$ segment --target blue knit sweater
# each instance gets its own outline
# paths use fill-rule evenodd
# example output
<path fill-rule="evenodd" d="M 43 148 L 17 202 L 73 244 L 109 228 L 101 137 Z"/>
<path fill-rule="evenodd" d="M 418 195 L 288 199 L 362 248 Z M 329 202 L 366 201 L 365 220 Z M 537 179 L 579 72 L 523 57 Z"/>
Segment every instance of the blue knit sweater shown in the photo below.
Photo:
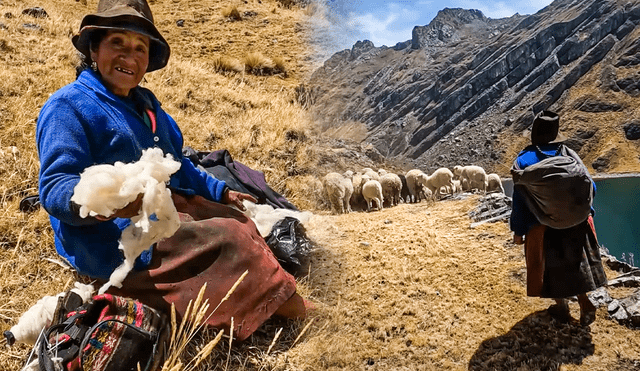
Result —
<path fill-rule="evenodd" d="M 82 72 L 76 81 L 60 89 L 49 98 L 39 114 L 36 130 L 36 140 L 41 164 L 39 182 L 40 202 L 49 214 L 58 253 L 82 274 L 107 280 L 113 270 L 123 262 L 123 254 L 117 249 L 122 230 L 130 224 L 130 219 L 116 219 L 102 223 L 94 218 L 81 218 L 70 200 L 81 173 L 87 167 L 98 164 L 113 164 L 117 161 L 128 163 L 139 160 L 144 149 L 158 147 L 181 162 L 181 167 L 171 178 L 169 186 L 219 202 L 226 188 L 225 183 L 196 168 L 190 161 L 182 156 L 183 136 L 175 121 L 160 107 L 160 103 L 149 90 L 137 86 L 131 93 L 137 96 L 136 102 L 144 102 L 156 114 L 157 126 L 155 133 L 147 125 L 131 99 L 116 96 L 105 87 L 96 73 L 88 69 Z M 135 269 L 145 269 L 151 258 L 151 248 L 138 258 Z"/>

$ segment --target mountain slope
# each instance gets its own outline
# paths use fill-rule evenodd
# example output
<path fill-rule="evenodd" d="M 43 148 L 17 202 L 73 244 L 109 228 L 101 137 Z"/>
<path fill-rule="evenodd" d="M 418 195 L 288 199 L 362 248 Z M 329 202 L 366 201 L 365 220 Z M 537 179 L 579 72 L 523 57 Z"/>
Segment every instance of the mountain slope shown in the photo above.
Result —
<path fill-rule="evenodd" d="M 428 26 L 414 28 L 412 40 L 389 47 L 375 47 L 370 41 L 360 41 L 350 49 L 335 54 L 315 71 L 308 83 L 315 96 L 313 111 L 325 130 L 340 133 L 340 127 L 360 126 L 360 135 L 352 139 L 372 143 L 387 159 L 427 168 L 431 172 L 437 167 L 474 163 L 507 176 L 510 161 L 526 142 L 522 137 L 535 114 L 546 108 L 561 113 L 562 128 L 570 139 L 569 145 L 579 152 L 594 171 L 611 172 L 639 170 L 637 137 L 627 133 L 636 129 L 639 60 L 637 40 L 640 33 L 640 7 L 638 1 L 574 0 L 557 0 L 536 14 L 495 20 L 486 17 L 478 10 L 443 9 Z"/>

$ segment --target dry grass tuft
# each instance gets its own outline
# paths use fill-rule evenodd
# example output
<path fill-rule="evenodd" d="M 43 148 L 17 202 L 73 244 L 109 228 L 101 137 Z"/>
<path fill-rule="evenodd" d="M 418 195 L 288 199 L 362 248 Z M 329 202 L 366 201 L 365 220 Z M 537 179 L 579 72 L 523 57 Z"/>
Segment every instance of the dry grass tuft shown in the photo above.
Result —
<path fill-rule="evenodd" d="M 289 9 L 295 5 L 296 5 L 296 0 L 277 0 L 277 2 L 281 4 L 284 7 Z"/>
<path fill-rule="evenodd" d="M 274 66 L 274 74 L 284 74 L 286 77 L 286 67 L 284 59 L 280 57 L 274 57 L 272 59 Z"/>
<path fill-rule="evenodd" d="M 214 314 L 221 304 L 228 299 L 249 272 L 245 271 L 238 279 L 218 305 L 207 315 L 209 308 L 208 299 L 204 299 L 204 295 L 206 288 L 206 282 L 201 288 L 195 302 L 189 301 L 186 311 L 179 327 L 177 327 L 175 307 L 172 303 L 171 310 L 171 333 L 170 342 L 168 350 L 168 357 L 163 364 L 162 371 L 168 371 L 179 370 L 190 371 L 197 370 L 199 365 L 208 358 L 222 337 L 224 332 L 223 330 L 219 331 L 216 336 L 205 345 L 199 349 L 195 357 L 190 357 L 186 365 L 182 367 L 186 350 L 192 343 L 196 334 L 204 329 L 204 325 L 210 316 Z M 231 340 L 233 336 L 233 317 L 231 323 L 229 352 L 231 348 Z"/>
<path fill-rule="evenodd" d="M 243 71 L 244 67 L 242 63 L 238 59 L 222 56 L 215 59 L 212 63 L 212 69 L 217 72 L 228 73 L 239 73 Z"/>
<path fill-rule="evenodd" d="M 222 15 L 223 17 L 228 19 L 231 21 L 241 21 L 242 17 L 239 11 L 236 6 L 234 6 L 230 5 L 222 10 Z"/>
<path fill-rule="evenodd" d="M 261 52 L 252 52 L 245 55 L 243 59 L 245 65 L 245 69 L 247 73 L 259 76 L 273 75 L 283 73 L 285 72 L 284 67 L 284 62 L 279 57 L 278 61 L 278 65 L 274 60 L 264 56 Z"/>

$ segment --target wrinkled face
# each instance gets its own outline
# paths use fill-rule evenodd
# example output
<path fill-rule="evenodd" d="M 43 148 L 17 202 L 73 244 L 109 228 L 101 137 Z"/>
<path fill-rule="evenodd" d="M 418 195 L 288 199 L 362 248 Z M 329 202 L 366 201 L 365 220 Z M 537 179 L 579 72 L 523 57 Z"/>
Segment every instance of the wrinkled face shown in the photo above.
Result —
<path fill-rule="evenodd" d="M 97 50 L 91 52 L 91 59 L 96 62 L 104 83 L 109 90 L 115 94 L 121 96 L 128 96 L 130 90 L 138 85 L 142 79 L 147 69 L 149 61 L 149 48 L 150 42 L 149 37 L 132 31 L 124 30 L 109 30 L 98 46 Z"/>

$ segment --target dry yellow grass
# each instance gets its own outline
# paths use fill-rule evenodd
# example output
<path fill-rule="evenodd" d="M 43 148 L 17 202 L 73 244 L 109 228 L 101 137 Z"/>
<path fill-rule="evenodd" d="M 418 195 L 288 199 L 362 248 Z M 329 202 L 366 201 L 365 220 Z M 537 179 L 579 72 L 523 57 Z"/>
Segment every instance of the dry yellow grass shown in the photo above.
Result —
<path fill-rule="evenodd" d="M 172 370 L 181 370 L 190 360 L 211 350 L 210 357 L 201 360 L 196 370 L 465 370 L 473 362 L 500 359 L 490 348 L 510 356 L 513 350 L 512 337 L 524 336 L 521 346 L 537 341 L 553 343 L 559 351 L 547 353 L 547 360 L 563 370 L 620 370 L 640 359 L 638 333 L 609 321 L 601 308 L 590 333 L 546 323 L 539 311 L 549 305 L 547 301 L 525 297 L 523 275 L 524 262 L 521 250 L 509 243 L 509 233 L 502 222 L 471 230 L 465 213 L 476 204 L 474 200 L 405 205 L 377 212 L 333 216 L 321 210 L 318 158 L 332 153 L 317 147 L 316 131 L 305 110 L 298 103 L 296 89 L 310 71 L 309 50 L 303 39 L 305 17 L 314 13 L 277 0 L 246 0 L 242 22 L 229 22 L 222 11 L 236 4 L 227 0 L 174 0 L 151 2 L 157 24 L 173 49 L 168 67 L 147 75 L 143 84 L 151 89 L 183 129 L 186 145 L 205 151 L 227 149 L 237 161 L 264 172 L 269 184 L 303 210 L 314 210 L 316 215 L 308 229 L 316 244 L 308 275 L 299 280 L 299 292 L 317 303 L 318 311 L 307 321 L 270 320 L 242 344 L 223 337 L 212 347 L 219 333 L 211 328 L 197 332 Z M 39 109 L 51 93 L 74 80 L 77 55 L 68 38 L 77 31 L 82 15 L 95 10 L 97 1 L 41 0 L 38 4 L 50 14 L 48 19 L 35 19 L 20 15 L 22 10 L 33 5 L 25 0 L 2 0 L 2 12 L 15 15 L 1 20 L 8 28 L 0 31 L 0 148 L 17 147 L 20 153 L 0 160 L 0 281 L 0 332 L 9 329 L 21 314 L 42 297 L 68 289 L 77 277 L 59 265 L 47 216 L 43 210 L 26 215 L 18 211 L 19 199 L 37 191 L 38 164 L 34 135 L 35 122 Z M 218 73 L 215 65 L 225 58 L 240 61 L 249 53 L 259 53 L 276 65 L 286 66 L 286 75 L 259 76 L 243 73 Z M 0 370 L 18 370 L 25 362 L 30 347 L 0 348 Z M 553 334 L 572 331 L 578 340 L 594 345 L 563 364 L 559 352 L 571 348 L 571 339 L 553 339 Z M 542 321 L 539 331 L 521 331 L 530 321 Z M 541 365 L 539 357 L 531 352 L 528 363 Z M 24 23 L 38 23 L 41 31 L 23 27 Z M 361 132 L 356 124 L 349 134 L 357 138 Z"/>

